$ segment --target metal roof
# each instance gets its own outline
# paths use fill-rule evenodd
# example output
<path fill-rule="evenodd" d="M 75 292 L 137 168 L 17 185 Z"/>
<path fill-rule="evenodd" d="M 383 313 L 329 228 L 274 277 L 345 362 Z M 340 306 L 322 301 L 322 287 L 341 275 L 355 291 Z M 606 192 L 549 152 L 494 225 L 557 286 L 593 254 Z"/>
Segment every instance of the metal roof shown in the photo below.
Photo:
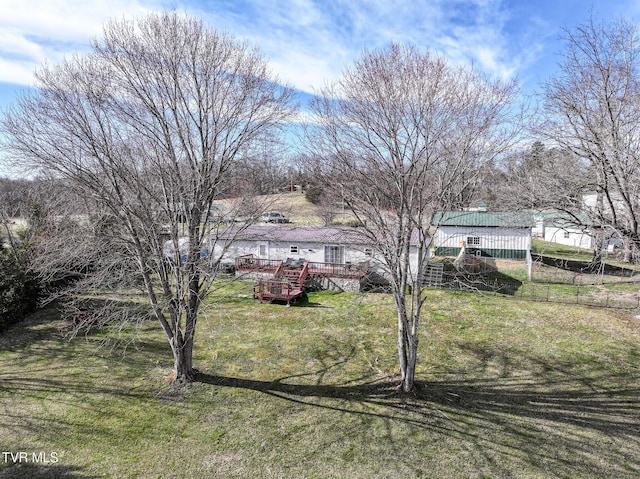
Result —
<path fill-rule="evenodd" d="M 238 233 L 238 226 L 218 231 L 218 238 L 223 239 L 232 239 L 242 241 L 252 241 L 307 242 L 311 242 L 327 244 L 352 244 L 369 245 L 373 242 L 362 228 L 342 226 L 304 226 L 260 224 L 261 225 L 250 225 Z M 412 238 L 412 244 L 416 244 L 416 238 Z"/>
<path fill-rule="evenodd" d="M 432 218 L 432 225 L 437 226 L 487 227 L 500 228 L 532 228 L 535 224 L 534 216 L 529 212 L 501 212 L 479 211 L 437 211 Z"/>
<path fill-rule="evenodd" d="M 236 228 L 232 228 L 219 233 L 220 238 L 234 238 L 238 240 L 284 241 L 293 242 L 345 243 L 354 244 L 365 244 L 370 242 L 363 233 L 356 228 L 344 227 L 300 226 L 262 225 L 251 225 L 238 233 Z"/>
<path fill-rule="evenodd" d="M 590 226 L 593 222 L 586 213 L 581 213 L 554 212 L 556 213 L 547 213 L 542 217 L 545 223 L 545 224 L 556 225 L 571 225 Z"/>

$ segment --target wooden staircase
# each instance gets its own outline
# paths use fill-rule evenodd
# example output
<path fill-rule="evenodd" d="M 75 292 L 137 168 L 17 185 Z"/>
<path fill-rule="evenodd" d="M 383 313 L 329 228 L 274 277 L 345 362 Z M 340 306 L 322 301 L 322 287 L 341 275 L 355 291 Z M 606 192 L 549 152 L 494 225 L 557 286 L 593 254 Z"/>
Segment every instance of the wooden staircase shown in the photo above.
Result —
<path fill-rule="evenodd" d="M 309 273 L 309 266 L 306 261 L 302 267 L 291 267 L 283 263 L 279 265 L 274 274 L 274 279 L 261 281 L 254 287 L 254 299 L 258 299 L 260 302 L 267 301 L 286 301 L 288 306 L 297 301 L 304 293 L 304 285 Z"/>
<path fill-rule="evenodd" d="M 297 288 L 302 289 L 307 278 L 309 269 L 308 263 L 305 262 L 303 267 L 294 269 L 283 268 L 279 273 L 275 275 L 275 278 L 280 280 L 289 282 L 293 286 Z"/>

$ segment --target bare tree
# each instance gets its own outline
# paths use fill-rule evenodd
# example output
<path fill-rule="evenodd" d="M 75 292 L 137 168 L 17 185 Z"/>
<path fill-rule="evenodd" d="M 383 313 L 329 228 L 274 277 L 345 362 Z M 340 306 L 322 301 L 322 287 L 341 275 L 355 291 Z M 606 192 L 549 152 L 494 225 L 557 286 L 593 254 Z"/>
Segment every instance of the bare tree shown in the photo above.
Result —
<path fill-rule="evenodd" d="M 436 209 L 462 205 L 472 194 L 476 185 L 478 167 L 505 150 L 513 138 L 514 131 L 508 123 L 513 112 L 510 108 L 517 92 L 515 84 L 487 80 L 472 69 L 451 67 L 444 59 L 411 47 L 394 44 L 381 51 L 364 53 L 351 68 L 345 70 L 341 79 L 315 97 L 312 106 L 318 122 L 309 126 L 309 140 L 323 160 L 325 187 L 341 198 L 363 226 L 361 230 L 377 248 L 376 252 L 390 280 L 397 310 L 398 344 L 402 390 L 411 391 L 414 387 L 420 317 L 425 298 L 420 278 L 428 263 L 430 241 L 429 226 L 432 215 Z"/>
<path fill-rule="evenodd" d="M 331 225 L 335 220 L 338 213 L 338 208 L 334 199 L 330 197 L 325 194 L 322 194 L 318 202 L 317 207 L 317 214 L 320 219 L 325 226 Z"/>
<path fill-rule="evenodd" d="M 592 182 L 584 188 L 594 194 L 596 200 L 582 205 L 594 230 L 614 232 L 629 240 L 637 249 L 640 245 L 640 41 L 636 25 L 623 20 L 607 24 L 595 24 L 592 18 L 588 23 L 564 32 L 566 45 L 558 73 L 543 85 L 544 107 L 544 120 L 537 126 L 537 132 L 541 137 L 568 150 L 589 162 Z M 600 249 L 598 247 L 593 261 L 599 262 Z"/>
<path fill-rule="evenodd" d="M 249 182 L 257 195 L 265 195 L 285 191 L 289 183 L 287 163 L 287 145 L 281 142 L 279 138 L 275 137 L 269 138 L 269 137 L 262 140 L 261 146 L 256 145 L 251 154 L 244 157 L 236 171 L 236 185 L 230 193 L 233 197 Z"/>
<path fill-rule="evenodd" d="M 563 229 L 567 232 L 580 232 L 584 235 L 596 239 L 590 243 L 593 250 L 593 257 L 590 268 L 597 271 L 602 267 L 601 254 L 604 235 L 613 233 L 599 227 L 594 215 L 585 210 L 584 198 L 586 192 L 593 191 L 595 184 L 593 170 L 588 162 L 567 149 L 558 147 L 547 148 L 537 140 L 528 148 L 511 154 L 501 167 L 501 177 L 495 179 L 496 193 L 492 201 L 492 205 L 511 210 L 523 209 L 540 212 L 545 225 Z"/>
<path fill-rule="evenodd" d="M 0 214 L 4 218 L 22 218 L 26 217 L 27 210 L 29 202 L 29 192 L 33 182 L 29 180 L 4 178 L 0 177 Z"/>
<path fill-rule="evenodd" d="M 150 14 L 133 21 L 111 21 L 104 26 L 103 38 L 93 41 L 91 54 L 70 57 L 54 66 L 44 65 L 37 71 L 38 91 L 24 95 L 8 113 L 2 125 L 6 149 L 21 166 L 55 176 L 86 201 L 86 216 L 77 222 L 93 229 L 95 234 L 75 239 L 83 244 L 94 243 L 88 251 L 104 253 L 93 261 L 85 277 L 97 277 L 98 271 L 120 271 L 125 278 L 132 267 L 143 285 L 154 315 L 165 332 L 173 352 L 176 384 L 193 381 L 192 351 L 199 310 L 219 266 L 220 258 L 211 256 L 218 229 L 224 227 L 214 204 L 238 184 L 233 174 L 240 160 L 256 154 L 253 147 L 263 148 L 267 134 L 271 142 L 290 115 L 294 91 L 280 85 L 257 50 L 209 28 L 200 20 L 174 13 Z"/>

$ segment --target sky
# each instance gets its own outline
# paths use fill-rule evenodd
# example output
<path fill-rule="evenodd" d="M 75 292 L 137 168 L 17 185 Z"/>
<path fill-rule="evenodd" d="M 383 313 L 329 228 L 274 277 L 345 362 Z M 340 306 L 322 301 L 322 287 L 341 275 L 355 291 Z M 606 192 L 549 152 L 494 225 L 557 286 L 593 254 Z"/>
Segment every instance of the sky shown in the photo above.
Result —
<path fill-rule="evenodd" d="M 0 0 L 0 115 L 14 100 L 17 92 L 34 84 L 33 72 L 42 62 L 55 63 L 70 53 L 88 51 L 91 38 L 100 37 L 103 23 L 113 18 L 132 18 L 150 11 L 170 9 L 197 15 L 212 27 L 250 41 L 259 47 L 280 79 L 294 86 L 303 99 L 334 79 L 365 49 L 382 48 L 392 41 L 417 45 L 442 54 L 454 63 L 471 63 L 479 70 L 493 77 L 519 80 L 525 92 L 533 92 L 541 82 L 554 72 L 562 46 L 560 38 L 563 28 L 571 28 L 588 20 L 590 15 L 606 22 L 622 16 L 633 21 L 640 21 L 640 0 L 487 0 L 92 0 Z"/>

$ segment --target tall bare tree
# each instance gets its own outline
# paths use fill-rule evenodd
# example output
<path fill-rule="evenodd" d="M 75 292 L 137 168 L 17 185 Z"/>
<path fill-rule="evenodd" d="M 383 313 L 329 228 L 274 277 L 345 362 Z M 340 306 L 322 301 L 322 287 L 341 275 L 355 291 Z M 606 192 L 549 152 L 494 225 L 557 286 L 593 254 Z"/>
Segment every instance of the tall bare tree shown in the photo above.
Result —
<path fill-rule="evenodd" d="M 493 186 L 496 190 L 493 203 L 503 209 L 524 209 L 542 211 L 554 210 L 565 213 L 567 217 L 579 213 L 583 190 L 593 184 L 587 163 L 570 151 L 556 147 L 547 149 L 541 142 L 537 141 L 523 150 L 510 153 L 494 173 Z"/>
<path fill-rule="evenodd" d="M 544 119 L 536 128 L 540 137 L 569 151 L 590 163 L 592 183 L 586 186 L 597 198 L 594 202 L 583 205 L 594 228 L 601 231 L 608 230 L 628 239 L 637 249 L 640 245 L 640 41 L 637 25 L 621 20 L 606 24 L 597 24 L 592 20 L 564 33 L 565 46 L 558 72 L 543 85 Z M 598 262 L 598 249 L 594 258 Z"/>
<path fill-rule="evenodd" d="M 73 56 L 53 66 L 43 65 L 37 72 L 37 92 L 24 95 L 8 113 L 2 125 L 5 148 L 21 166 L 55 176 L 85 201 L 89 220 L 78 220 L 96 233 L 83 243 L 94 241 L 94 250 L 106 252 L 86 271 L 135 269 L 142 282 L 154 314 L 165 333 L 173 352 L 176 384 L 193 380 L 192 352 L 199 310 L 217 270 L 219 258 L 205 255 L 215 241 L 221 215 L 214 205 L 218 198 L 229 196 L 228 188 L 239 185 L 234 170 L 241 159 L 255 155 L 254 147 L 264 148 L 266 136 L 272 142 L 292 111 L 293 90 L 278 83 L 257 49 L 206 27 L 201 20 L 174 13 L 153 14 L 133 20 L 111 21 L 104 26 L 103 37 L 93 41 L 91 53 Z M 108 261 L 110 254 L 117 255 L 121 261 Z"/>
<path fill-rule="evenodd" d="M 390 279 L 397 310 L 399 360 L 401 375 L 401 389 L 408 392 L 414 388 L 420 318 L 425 298 L 420 278 L 428 263 L 430 242 L 429 225 L 434 210 L 462 206 L 474 191 L 479 166 L 505 151 L 514 138 L 512 105 L 517 91 L 515 82 L 490 81 L 470 68 L 450 66 L 444 59 L 408 46 L 393 44 L 381 51 L 366 52 L 332 85 L 321 91 L 311 104 L 318 121 L 309 127 L 309 142 L 322 160 L 326 186 L 339 196 L 363 225 L 361 229 L 371 243 L 377 245 L 377 254 Z"/>

